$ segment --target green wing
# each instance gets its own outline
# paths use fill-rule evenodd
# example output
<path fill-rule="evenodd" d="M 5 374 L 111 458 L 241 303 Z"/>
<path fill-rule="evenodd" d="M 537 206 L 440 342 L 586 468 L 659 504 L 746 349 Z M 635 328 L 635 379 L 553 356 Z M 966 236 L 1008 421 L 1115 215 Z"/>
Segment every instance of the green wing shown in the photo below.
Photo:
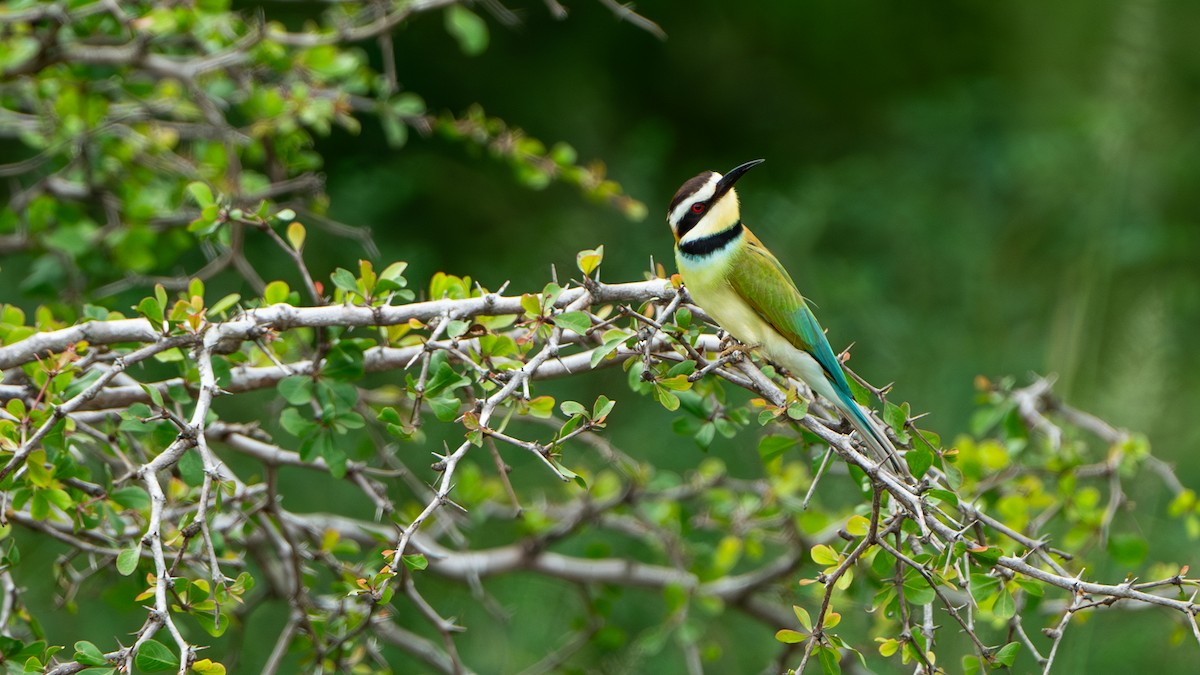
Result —
<path fill-rule="evenodd" d="M 732 264 L 729 280 L 732 287 L 760 316 L 795 346 L 811 354 L 821 366 L 834 387 L 848 402 L 853 400 L 852 393 L 840 364 L 833 352 L 821 327 L 792 280 L 779 261 L 747 230 L 747 241 Z"/>

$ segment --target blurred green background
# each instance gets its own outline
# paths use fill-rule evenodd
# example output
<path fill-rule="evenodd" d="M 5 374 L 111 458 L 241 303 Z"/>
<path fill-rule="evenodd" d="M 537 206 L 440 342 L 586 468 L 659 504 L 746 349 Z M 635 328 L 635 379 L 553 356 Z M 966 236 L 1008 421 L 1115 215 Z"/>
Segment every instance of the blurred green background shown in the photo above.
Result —
<path fill-rule="evenodd" d="M 1195 49 L 1200 4 L 1176 0 L 1008 2 L 914 0 L 906 3 L 648 1 L 636 6 L 670 35 L 665 42 L 620 21 L 599 3 L 574 0 L 567 20 L 554 21 L 540 1 L 512 3 L 522 23 L 505 28 L 488 15 L 491 43 L 482 57 L 461 55 L 438 13 L 416 16 L 395 38 L 401 84 L 424 97 L 432 111 L 461 112 L 473 103 L 548 143 L 560 140 L 607 164 L 609 176 L 650 207 L 647 219 L 635 223 L 559 184 L 534 192 L 518 185 L 507 165 L 437 137 L 413 138 L 401 152 L 388 150 L 381 130 L 368 119 L 358 136 L 338 130 L 320 142 L 334 219 L 371 229 L 384 261 L 409 260 L 411 280 L 427 279 L 436 271 L 470 275 L 492 290 L 509 280 L 512 293 L 536 290 L 549 280 L 552 263 L 566 277 L 578 250 L 604 244 L 606 281 L 640 280 L 654 259 L 674 271 L 665 206 L 679 184 L 702 169 L 723 171 L 752 158 L 769 160 L 739 183 L 744 219 L 787 266 L 827 329 L 836 350 L 855 342 L 851 367 L 878 385 L 888 381 L 946 439 L 969 430 L 976 376 L 1054 374 L 1065 399 L 1116 424 L 1147 433 L 1158 456 L 1176 464 L 1184 484 L 1200 484 L 1194 411 L 1200 409 L 1200 353 L 1194 347 L 1200 315 L 1200 50 Z M 1172 624 L 1103 610 L 1071 627 L 1057 664 L 1058 672 L 1190 671 L 1196 662 L 1195 645 L 1165 650 Z M 620 399 L 608 437 L 629 452 L 663 447 L 660 465 L 683 469 L 704 456 L 672 434 L 664 412 L 644 405 L 608 372 L 571 385 L 581 401 L 603 392 Z M 538 625 L 553 633 L 556 590 L 516 577 L 488 586 L 526 620 L 513 644 L 473 644 L 471 654 L 510 649 L 525 663 L 536 653 Z M 1197 548 L 1166 522 L 1161 497 L 1147 480 L 1137 527 L 1150 541 L 1150 558 L 1190 562 Z M 314 230 L 305 256 L 318 279 L 366 254 L 359 245 Z M 744 475 L 756 475 L 753 431 L 709 450 Z M 250 242 L 250 255 L 267 279 L 288 276 L 289 264 L 263 239 Z M 273 621 L 264 621 L 248 634 L 246 664 L 258 663 L 256 641 L 272 641 Z M 270 3 L 272 18 L 318 10 L 319 4 Z M 311 495 L 314 508 L 335 508 L 338 495 Z M 466 592 L 446 613 L 477 611 Z"/>

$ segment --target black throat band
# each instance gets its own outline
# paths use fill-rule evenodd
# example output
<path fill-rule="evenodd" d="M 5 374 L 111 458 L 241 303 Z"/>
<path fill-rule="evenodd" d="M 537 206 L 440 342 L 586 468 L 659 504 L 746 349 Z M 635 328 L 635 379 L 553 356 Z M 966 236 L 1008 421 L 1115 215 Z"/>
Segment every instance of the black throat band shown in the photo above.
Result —
<path fill-rule="evenodd" d="M 680 252 L 690 257 L 703 257 L 723 248 L 739 236 L 744 228 L 740 219 L 733 226 L 721 232 L 686 242 L 682 242 L 677 246 Z"/>

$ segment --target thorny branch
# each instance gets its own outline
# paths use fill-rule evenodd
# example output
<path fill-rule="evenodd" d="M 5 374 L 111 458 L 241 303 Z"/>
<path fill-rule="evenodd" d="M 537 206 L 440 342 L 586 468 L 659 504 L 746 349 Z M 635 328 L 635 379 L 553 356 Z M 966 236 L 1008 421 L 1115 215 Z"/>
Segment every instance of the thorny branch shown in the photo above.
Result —
<path fill-rule="evenodd" d="M 679 503 L 698 498 L 731 478 L 702 479 L 663 493 L 636 487 L 636 480 L 609 498 L 546 511 L 560 526 L 510 546 L 472 550 L 459 532 L 454 491 L 463 462 L 493 467 L 507 481 L 507 466 L 492 444 L 494 440 L 535 454 L 559 480 L 569 479 L 556 449 L 563 443 L 594 438 L 595 419 L 550 443 L 528 440 L 505 428 L 513 410 L 532 401 L 531 384 L 538 379 L 571 375 L 633 359 L 649 383 L 658 381 L 653 368 L 686 364 L 747 389 L 781 411 L 806 390 L 780 373 L 770 376 L 748 358 L 708 357 L 721 349 L 715 335 L 679 331 L 674 313 L 684 307 L 696 318 L 705 316 L 666 280 L 610 285 L 589 281 L 538 301 L 546 315 L 496 332 L 536 344 L 515 368 L 500 370 L 481 358 L 480 336 L 444 337 L 448 322 L 527 313 L 521 297 L 483 293 L 476 297 L 367 308 L 345 303 L 311 307 L 273 305 L 176 335 L 164 335 L 142 320 L 93 322 L 31 337 L 0 349 L 0 363 L 10 370 L 64 353 L 78 354 L 75 363 L 105 368 L 92 385 L 68 399 L 44 424 L 69 418 L 82 428 L 121 418 L 123 408 L 135 402 L 152 403 L 173 391 L 195 387 L 195 401 L 186 422 L 166 401 L 159 412 L 179 426 L 177 439 L 160 452 L 138 450 L 145 458 L 133 472 L 151 498 L 142 532 L 110 531 L 87 541 L 65 529 L 55 535 L 91 559 L 108 559 L 137 541 L 154 568 L 153 605 L 131 648 L 113 656 L 129 666 L 139 647 L 165 627 L 182 654 L 181 673 L 195 656 L 195 648 L 175 626 L 175 578 L 208 579 L 213 588 L 228 582 L 220 568 L 241 569 L 239 561 L 220 559 L 212 545 L 217 531 L 228 541 L 239 521 L 251 526 L 246 544 L 286 573 L 266 576 L 271 594 L 290 599 L 294 611 L 270 661 L 275 671 L 292 641 L 311 640 L 317 653 L 345 659 L 342 645 L 372 631 L 446 673 L 467 671 L 455 641 L 464 627 L 442 615 L 421 592 L 420 567 L 407 556 L 420 555 L 431 573 L 478 587 L 489 577 L 522 569 L 583 586 L 602 583 L 684 588 L 697 597 L 720 598 L 733 608 L 777 628 L 788 617 L 763 594 L 802 565 L 801 551 L 839 536 L 833 529 L 812 538 L 797 534 L 777 539 L 782 554 L 755 570 L 702 582 L 682 564 L 663 566 L 627 559 L 579 559 L 545 550 L 548 544 L 592 527 L 662 542 L 674 539 L 647 519 L 631 520 L 625 509 L 637 503 Z M 253 458 L 268 467 L 293 466 L 328 474 L 335 469 L 321 457 L 309 460 L 273 442 L 263 429 L 213 420 L 217 395 L 275 387 L 286 377 L 321 378 L 321 363 L 271 360 L 230 370 L 224 388 L 218 386 L 213 363 L 242 344 L 259 353 L 263 334 L 286 335 L 300 327 L 340 327 L 368 330 L 415 321 L 435 327 L 419 345 L 372 347 L 364 352 L 365 371 L 418 370 L 424 387 L 431 355 L 440 354 L 492 388 L 460 417 L 469 438 L 436 458 L 437 478 L 431 490 L 415 483 L 412 495 L 425 500 L 415 516 L 400 523 L 399 537 L 386 524 L 288 510 L 272 489 L 264 515 L 254 516 L 267 492 L 239 478 L 217 458 L 211 443 Z M 1012 529 L 971 500 L 933 503 L 931 489 L 949 491 L 947 468 L 935 468 L 920 481 L 891 473 L 864 454 L 827 406 L 812 400 L 808 414 L 795 422 L 833 453 L 843 462 L 824 463 L 829 474 L 849 464 L 865 475 L 873 497 L 868 531 L 821 581 L 825 590 L 799 666 L 803 670 L 816 647 L 837 645 L 824 627 L 838 579 L 878 549 L 933 588 L 937 603 L 967 635 L 982 658 L 994 659 L 997 651 L 977 633 L 964 580 L 972 571 L 1006 581 L 1020 577 L 1065 590 L 1073 599 L 1044 657 L 1033 649 L 1045 669 L 1053 663 L 1069 615 L 1090 607 L 1127 602 L 1160 606 L 1181 612 L 1193 627 L 1198 605 L 1163 592 L 1198 585 L 1181 574 L 1163 581 L 1105 584 L 1083 580 L 1064 569 L 1065 554 L 1048 546 L 1042 531 Z M 368 547 L 392 544 L 380 577 L 361 565 L 356 572 L 371 582 L 335 612 L 359 617 L 354 632 L 321 644 L 304 612 L 328 603 L 321 595 L 296 583 L 309 565 L 344 565 L 322 550 L 330 535 Z M 1115 444 L 1127 435 L 1054 399 L 1050 388 L 1041 381 L 1011 397 L 1022 415 L 1052 411 Z M 138 383 L 129 366 L 155 353 L 181 347 L 192 351 L 200 379 Z M 188 453 L 198 453 L 203 478 L 192 502 L 169 496 L 159 480 Z M 441 634 L 441 645 L 411 638 L 380 609 L 397 602 L 392 586 Z M 344 478 L 377 505 L 381 499 L 369 476 L 394 471 L 373 461 L 345 463 Z M 186 517 L 198 526 L 201 544 L 195 555 L 171 551 L 169 529 L 180 527 Z M 31 382 L 0 384 L 0 398 L 38 406 L 38 388 Z M 9 458 L 9 473 L 17 472 L 46 435 L 34 435 Z M 1025 552 L 998 555 L 988 564 L 971 557 L 1004 541 Z M 934 606 L 917 607 L 928 649 L 936 622 Z M 596 313 L 612 303 L 627 307 L 628 329 Z M 589 316 L 587 331 L 555 324 L 555 317 L 581 312 Z M 128 342 L 145 344 L 116 360 L 97 358 Z M 44 532 L 24 511 L 9 514 L 10 522 Z M 620 345 L 603 345 L 601 330 L 624 330 Z M 1050 417 L 1029 425 L 1053 440 Z M 221 512 L 211 511 L 213 497 L 224 488 L 228 496 Z M 740 484 L 736 489 L 765 496 L 765 484 Z M 487 457 L 469 435 L 474 430 L 489 446 Z M 111 438 L 99 432 L 83 442 L 109 444 Z M 237 608 L 217 606 L 207 611 L 212 619 Z M 250 510 L 246 517 L 227 510 L 232 504 Z M 171 554 L 185 562 L 180 569 L 166 563 Z M 518 494 L 509 484 L 506 498 L 515 506 Z M 430 403 L 417 396 L 416 407 L 425 410 Z M 618 465 L 638 462 L 623 454 Z M 676 551 L 680 563 L 692 554 Z"/>

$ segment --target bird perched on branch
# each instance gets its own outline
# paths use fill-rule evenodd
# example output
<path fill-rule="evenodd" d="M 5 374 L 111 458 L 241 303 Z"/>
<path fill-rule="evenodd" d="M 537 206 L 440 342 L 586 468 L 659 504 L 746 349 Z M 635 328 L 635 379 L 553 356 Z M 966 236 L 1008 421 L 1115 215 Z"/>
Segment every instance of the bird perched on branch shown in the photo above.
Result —
<path fill-rule="evenodd" d="M 734 184 L 750 169 L 765 161 L 760 159 L 741 164 L 724 175 L 708 170 L 683 183 L 670 204 L 667 218 L 674 234 L 677 266 L 691 296 L 719 325 L 748 348 L 756 349 L 787 369 L 846 416 L 879 461 L 889 460 L 897 472 L 902 471 L 893 445 L 854 400 L 844 372 L 818 322 L 782 264 L 742 222 Z"/>

